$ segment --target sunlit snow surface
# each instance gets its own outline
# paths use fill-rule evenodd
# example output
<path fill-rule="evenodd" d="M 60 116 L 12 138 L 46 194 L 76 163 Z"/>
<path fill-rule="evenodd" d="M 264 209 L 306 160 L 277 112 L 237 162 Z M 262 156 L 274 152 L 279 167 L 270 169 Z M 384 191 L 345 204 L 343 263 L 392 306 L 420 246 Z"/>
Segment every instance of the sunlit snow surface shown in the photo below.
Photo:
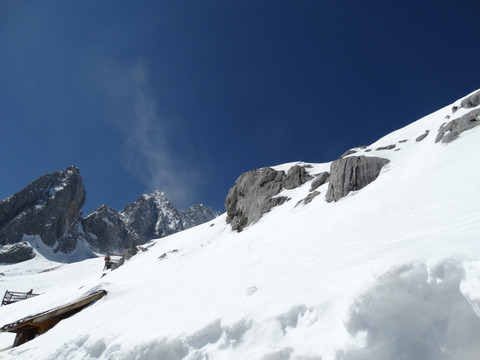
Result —
<path fill-rule="evenodd" d="M 0 359 L 173 359 L 358 360 L 410 359 L 415 360 L 458 360 L 477 359 L 480 352 L 480 164 L 479 158 L 480 127 L 466 132 L 450 144 L 434 143 L 438 128 L 452 112 L 449 106 L 381 139 L 355 155 L 380 156 L 392 160 L 373 183 L 333 204 L 324 202 L 327 184 L 317 189 L 322 192 L 310 204 L 297 203 L 309 193 L 310 183 L 284 193 L 291 200 L 272 210 L 257 223 L 240 233 L 233 232 L 225 222 L 225 215 L 200 226 L 150 243 L 146 252 L 137 255 L 120 268 L 102 277 L 103 259 L 99 258 L 71 264 L 57 263 L 38 258 L 21 264 L 0 266 L 0 292 L 9 290 L 27 291 L 32 288 L 43 295 L 22 302 L 0 308 L 0 326 L 71 301 L 96 288 L 108 290 L 106 297 L 27 344 L 0 352 Z M 329 164 L 312 164 L 312 175 L 329 169 Z M 0 347 L 6 348 L 13 340 L 10 334 L 2 334 Z M 428 129 L 430 134 L 420 143 L 414 140 Z M 375 151 L 379 147 L 395 144 L 396 149 Z M 275 168 L 285 171 L 294 163 Z M 455 117 L 463 115 L 462 108 Z"/>

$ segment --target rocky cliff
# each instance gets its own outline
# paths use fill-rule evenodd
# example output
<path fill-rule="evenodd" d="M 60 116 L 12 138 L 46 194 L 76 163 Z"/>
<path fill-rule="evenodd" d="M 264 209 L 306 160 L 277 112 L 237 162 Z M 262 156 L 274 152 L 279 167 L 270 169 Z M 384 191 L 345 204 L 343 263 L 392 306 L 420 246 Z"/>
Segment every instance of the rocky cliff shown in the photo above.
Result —
<path fill-rule="evenodd" d="M 162 191 L 156 191 L 151 194 L 145 194 L 139 197 L 137 201 L 126 206 L 121 210 L 120 215 L 126 226 L 133 242 L 144 242 L 150 239 L 163 237 L 185 229 L 182 223 L 182 219 L 180 213 Z"/>
<path fill-rule="evenodd" d="M 73 251 L 77 244 L 77 240 L 81 233 L 81 211 L 85 201 L 86 193 L 78 168 L 72 166 L 62 171 L 45 175 L 32 182 L 19 192 L 0 202 L 0 245 L 19 243 L 26 236 L 35 236 L 40 237 L 41 241 L 55 252 L 61 252 L 68 253 Z"/>
<path fill-rule="evenodd" d="M 84 250 L 79 257 L 94 256 L 94 252 L 120 252 L 136 243 L 142 243 L 154 238 L 160 238 L 197 225 L 215 218 L 220 214 L 202 205 L 195 205 L 185 210 L 177 210 L 171 201 L 167 199 L 164 193 L 157 191 L 151 194 L 140 196 L 138 200 L 128 205 L 119 212 L 106 205 L 102 205 L 82 219 L 82 208 L 86 198 L 86 191 L 78 168 L 72 166 L 64 170 L 44 175 L 31 183 L 19 192 L 0 202 L 0 262 L 17 262 L 27 260 L 35 255 L 32 245 L 39 251 L 47 249 L 54 253 L 73 254 L 80 245 Z"/>
<path fill-rule="evenodd" d="M 388 159 L 377 157 L 355 156 L 348 156 L 335 161 L 331 165 L 330 178 L 328 190 L 326 194 L 326 202 L 338 201 L 352 191 L 360 190 L 375 180 L 378 176 L 383 166 L 390 162 Z"/>
<path fill-rule="evenodd" d="M 236 180 L 235 184 L 230 190 L 227 196 L 225 204 L 227 215 L 227 223 L 231 224 L 232 229 L 240 232 L 245 227 L 258 221 L 264 214 L 268 212 L 275 206 L 282 204 L 289 199 L 284 196 L 276 196 L 284 189 L 293 189 L 303 184 L 312 178 L 303 166 L 294 165 L 290 168 L 286 174 L 285 171 L 278 171 L 268 167 L 255 170 L 244 173 Z"/>

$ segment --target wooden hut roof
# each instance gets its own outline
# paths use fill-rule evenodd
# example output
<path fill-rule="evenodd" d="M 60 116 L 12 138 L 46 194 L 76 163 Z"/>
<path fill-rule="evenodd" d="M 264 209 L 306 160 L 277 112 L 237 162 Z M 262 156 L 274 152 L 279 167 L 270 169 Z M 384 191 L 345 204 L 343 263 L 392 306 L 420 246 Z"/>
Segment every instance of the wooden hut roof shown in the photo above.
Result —
<path fill-rule="evenodd" d="M 70 312 L 79 311 L 85 307 L 98 300 L 108 293 L 104 290 L 97 290 L 65 305 L 61 306 L 33 315 L 28 316 L 11 323 L 5 325 L 0 328 L 0 332 L 19 332 L 22 328 L 35 326 L 53 318 L 64 317 Z"/>

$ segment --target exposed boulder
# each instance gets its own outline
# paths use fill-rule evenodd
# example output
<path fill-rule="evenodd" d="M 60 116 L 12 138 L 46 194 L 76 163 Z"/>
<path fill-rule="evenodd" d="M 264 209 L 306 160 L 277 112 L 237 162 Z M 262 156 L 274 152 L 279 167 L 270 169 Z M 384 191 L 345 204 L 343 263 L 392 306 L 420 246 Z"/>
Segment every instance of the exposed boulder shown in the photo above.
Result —
<path fill-rule="evenodd" d="M 323 172 L 319 174 L 318 174 L 312 182 L 311 186 L 310 191 L 311 192 L 315 190 L 319 187 L 328 182 L 330 177 L 330 173 L 328 172 Z"/>
<path fill-rule="evenodd" d="M 463 108 L 472 108 L 477 106 L 480 105 L 480 91 L 478 91 L 476 92 L 463 100 L 462 99 L 461 106 Z"/>
<path fill-rule="evenodd" d="M 437 144 L 440 140 L 443 143 L 449 143 L 458 138 L 460 134 L 477 126 L 480 125 L 480 109 L 470 111 L 470 112 L 464 115 L 445 124 L 442 124 L 438 131 L 435 141 Z"/>
<path fill-rule="evenodd" d="M 350 155 L 357 153 L 357 150 L 351 149 L 348 150 L 339 157 L 342 158 L 347 156 Z"/>
<path fill-rule="evenodd" d="M 86 192 L 78 168 L 72 166 L 60 172 L 56 172 L 45 175 L 32 182 L 19 192 L 0 202 L 0 244 L 13 244 L 21 241 L 25 235 L 30 236 L 38 235 L 44 244 L 52 248 L 55 252 L 59 251 L 69 253 L 75 249 L 79 231 L 82 208 L 85 200 Z"/>
<path fill-rule="evenodd" d="M 286 174 L 282 171 L 277 171 L 268 167 L 247 172 L 241 175 L 230 190 L 227 196 L 225 204 L 227 215 L 226 222 L 231 225 L 232 229 L 240 232 L 245 227 L 259 220 L 263 214 L 269 211 L 273 207 L 286 201 L 286 197 L 275 197 L 283 188 L 282 180 Z"/>
<path fill-rule="evenodd" d="M 29 244 L 25 242 L 15 244 L 11 245 L 5 245 L 0 251 L 0 263 L 8 264 L 12 264 L 21 262 L 29 260 L 35 257 L 35 253 L 33 249 Z"/>
<path fill-rule="evenodd" d="M 264 214 L 270 211 L 273 207 L 284 203 L 289 198 L 282 196 L 276 196 L 284 189 L 293 189 L 303 184 L 312 178 L 307 172 L 303 166 L 295 165 L 288 170 L 287 174 L 283 171 L 278 171 L 268 167 L 250 171 L 241 175 L 230 190 L 227 196 L 225 204 L 227 215 L 226 223 L 231 224 L 232 229 L 240 232 L 247 226 L 258 221 Z"/>
<path fill-rule="evenodd" d="M 117 262 L 111 267 L 112 271 L 123 265 L 125 261 L 131 258 L 136 255 L 139 251 L 139 250 L 146 251 L 146 249 L 142 248 L 139 247 L 133 244 L 132 246 L 124 250 L 122 255 L 118 262 Z"/>
<path fill-rule="evenodd" d="M 379 146 L 376 150 L 378 151 L 385 150 L 390 150 L 395 148 L 396 146 L 395 144 L 391 144 L 391 145 L 380 147 Z"/>
<path fill-rule="evenodd" d="M 337 201 L 345 196 L 351 191 L 356 191 L 363 188 L 375 180 L 378 176 L 383 166 L 390 162 L 388 159 L 377 157 L 353 156 L 340 159 L 335 161 L 331 164 L 329 185 L 326 196 L 327 202 Z"/>
<path fill-rule="evenodd" d="M 287 173 L 282 180 L 283 187 L 286 189 L 294 189 L 300 186 L 306 182 L 306 181 L 311 180 L 314 176 L 309 175 L 304 166 L 295 165 L 290 168 Z"/>
<path fill-rule="evenodd" d="M 360 146 L 348 150 L 339 157 L 341 158 L 357 153 L 358 151 L 367 149 L 367 146 Z"/>
<path fill-rule="evenodd" d="M 303 202 L 304 204 L 305 205 L 309 203 L 316 197 L 321 194 L 319 191 L 315 191 L 311 192 L 303 199 L 299 201 L 296 205 L 297 206 L 301 203 Z"/>
<path fill-rule="evenodd" d="M 416 138 L 416 142 L 419 142 L 423 140 L 428 136 L 429 132 L 429 130 L 426 130 L 424 134 L 421 135 Z"/>

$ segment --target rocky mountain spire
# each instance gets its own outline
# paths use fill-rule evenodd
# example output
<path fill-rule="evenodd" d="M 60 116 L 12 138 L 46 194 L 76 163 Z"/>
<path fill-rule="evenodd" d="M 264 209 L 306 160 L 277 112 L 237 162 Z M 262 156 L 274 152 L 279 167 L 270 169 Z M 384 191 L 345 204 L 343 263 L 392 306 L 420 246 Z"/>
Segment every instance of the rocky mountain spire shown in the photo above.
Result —
<path fill-rule="evenodd" d="M 176 209 L 172 202 L 160 191 L 156 191 L 151 194 L 140 196 L 138 200 L 128 205 L 119 212 L 104 204 L 82 219 L 82 210 L 86 197 L 86 191 L 78 168 L 72 166 L 62 171 L 57 171 L 43 176 L 32 182 L 19 192 L 0 202 L 0 246 L 25 242 L 20 246 L 6 246 L 0 249 L 0 262 L 17 262 L 27 260 L 35 256 L 31 244 L 40 249 L 51 249 L 54 253 L 73 254 L 81 242 L 83 257 L 94 256 L 93 252 L 120 252 L 134 244 L 142 243 L 155 238 L 160 238 L 213 219 L 220 214 L 202 205 L 195 205 L 184 211 Z"/>
<path fill-rule="evenodd" d="M 80 230 L 81 211 L 87 195 L 78 168 L 72 166 L 62 171 L 47 174 L 35 180 L 19 192 L 5 199 L 0 202 L 0 245 L 18 243 L 27 236 L 38 236 L 43 243 L 55 251 L 70 252 L 75 249 Z"/>

